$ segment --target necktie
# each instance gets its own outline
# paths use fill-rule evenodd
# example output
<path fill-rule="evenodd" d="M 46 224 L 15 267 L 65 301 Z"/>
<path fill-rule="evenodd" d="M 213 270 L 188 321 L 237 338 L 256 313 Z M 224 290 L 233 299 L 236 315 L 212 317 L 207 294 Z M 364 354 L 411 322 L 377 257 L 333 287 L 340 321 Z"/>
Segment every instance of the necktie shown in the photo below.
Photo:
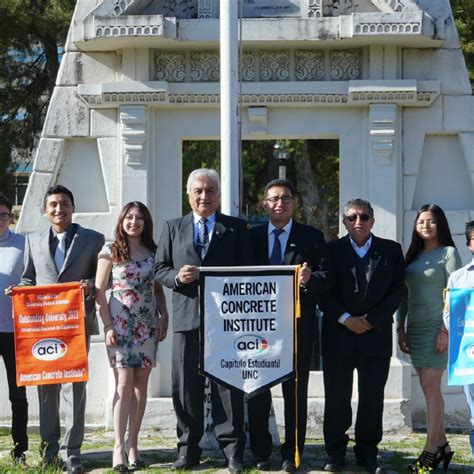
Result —
<path fill-rule="evenodd" d="M 202 260 L 204 258 L 207 252 L 209 243 L 209 235 L 207 225 L 207 218 L 201 218 L 198 224 L 198 246 Z"/>
<path fill-rule="evenodd" d="M 279 237 L 284 231 L 283 229 L 279 229 L 275 228 L 272 232 L 274 236 L 274 242 L 272 252 L 270 256 L 269 263 L 271 265 L 281 265 L 282 263 L 282 254 L 281 243 Z"/>
<path fill-rule="evenodd" d="M 54 260 L 57 271 L 60 273 L 64 263 L 66 252 L 66 234 L 64 231 L 63 233 L 59 233 L 55 236 L 58 240 L 58 244 L 54 255 Z"/>

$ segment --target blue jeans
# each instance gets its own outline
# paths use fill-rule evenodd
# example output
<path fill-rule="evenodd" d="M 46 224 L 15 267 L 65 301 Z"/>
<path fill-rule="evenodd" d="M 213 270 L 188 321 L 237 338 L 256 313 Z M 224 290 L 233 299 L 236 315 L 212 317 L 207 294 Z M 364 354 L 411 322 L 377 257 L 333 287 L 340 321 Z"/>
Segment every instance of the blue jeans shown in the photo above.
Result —
<path fill-rule="evenodd" d="M 474 459 L 474 384 L 464 385 L 464 392 L 466 396 L 467 403 L 469 411 L 471 428 L 470 434 L 470 438 L 471 452 Z"/>

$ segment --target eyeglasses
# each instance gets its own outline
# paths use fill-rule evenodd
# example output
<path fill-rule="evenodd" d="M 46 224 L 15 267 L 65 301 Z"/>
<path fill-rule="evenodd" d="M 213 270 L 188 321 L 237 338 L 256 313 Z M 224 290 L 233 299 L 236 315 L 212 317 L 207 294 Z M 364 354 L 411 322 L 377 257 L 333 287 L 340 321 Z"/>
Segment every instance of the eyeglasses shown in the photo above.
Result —
<path fill-rule="evenodd" d="M 289 195 L 285 195 L 283 196 L 274 196 L 266 199 L 266 201 L 268 201 L 274 204 L 278 203 L 281 199 L 282 203 L 286 204 L 290 203 L 293 199 L 293 197 Z"/>
<path fill-rule="evenodd" d="M 0 221 L 6 221 L 10 219 L 11 215 L 12 214 L 6 213 L 0 213 Z"/>
<path fill-rule="evenodd" d="M 357 220 L 358 217 L 361 221 L 365 222 L 369 221 L 372 217 L 370 215 L 363 213 L 361 214 L 352 214 L 344 217 L 350 222 L 353 223 Z"/>

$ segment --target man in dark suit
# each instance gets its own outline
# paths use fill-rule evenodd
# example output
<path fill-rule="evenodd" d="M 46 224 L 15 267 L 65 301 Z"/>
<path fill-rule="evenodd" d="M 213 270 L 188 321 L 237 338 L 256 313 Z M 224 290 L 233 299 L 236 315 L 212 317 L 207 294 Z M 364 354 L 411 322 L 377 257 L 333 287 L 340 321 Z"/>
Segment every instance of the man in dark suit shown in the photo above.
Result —
<path fill-rule="evenodd" d="M 359 399 L 355 429 L 355 444 L 354 449 L 357 463 L 372 473 L 382 473 L 386 470 L 377 462 L 378 444 L 382 438 L 382 421 L 384 401 L 384 388 L 387 380 L 392 350 L 392 316 L 399 306 L 404 290 L 404 260 L 400 245 L 393 241 L 379 238 L 370 233 L 374 223 L 374 212 L 369 202 L 361 199 L 353 199 L 344 206 L 343 221 L 349 235 L 328 244 L 328 263 L 332 284 L 331 291 L 321 298 L 320 306 L 323 312 L 322 341 L 323 368 L 325 392 L 324 433 L 325 447 L 329 457 L 324 467 L 325 471 L 339 471 L 345 463 L 345 453 L 349 438 L 346 432 L 352 424 L 351 400 L 354 368 L 358 373 L 358 387 Z"/>
<path fill-rule="evenodd" d="M 74 208 L 74 197 L 70 190 L 63 186 L 57 185 L 48 189 L 44 199 L 44 211 L 51 224 L 46 230 L 28 234 L 25 251 L 25 266 L 20 285 L 46 285 L 76 281 L 80 281 L 86 295 L 85 299 L 87 348 L 91 334 L 97 334 L 97 324 L 93 294 L 94 282 L 97 264 L 97 256 L 104 243 L 104 235 L 72 223 Z M 40 426 L 44 471 L 51 465 L 63 463 L 58 456 L 60 448 L 69 473 L 78 474 L 84 472 L 79 455 L 84 435 L 86 395 L 86 382 L 68 384 L 38 385 Z M 59 445 L 60 431 L 60 418 L 59 411 L 60 391 L 65 404 L 66 422 L 66 430 L 61 446 Z"/>
<path fill-rule="evenodd" d="M 320 271 L 321 262 L 325 246 L 323 234 L 315 228 L 296 222 L 292 217 L 295 205 L 295 195 L 293 186 L 286 180 L 273 180 L 266 185 L 264 193 L 264 207 L 271 221 L 267 224 L 252 228 L 250 233 L 257 263 L 261 265 L 296 265 L 301 264 L 303 268 L 300 283 L 303 287 L 301 293 L 301 317 L 297 322 L 297 338 L 298 346 L 296 367 L 298 376 L 297 395 L 295 399 L 295 377 L 282 383 L 284 401 L 285 441 L 281 448 L 282 470 L 292 472 L 296 470 L 295 459 L 295 437 L 296 419 L 298 426 L 298 449 L 301 457 L 304 447 L 307 419 L 307 395 L 313 339 L 315 333 L 317 294 L 327 289 L 328 284 L 325 272 Z M 250 445 L 255 461 L 256 468 L 267 471 L 270 467 L 269 459 L 272 451 L 272 440 L 268 424 L 272 400 L 270 389 L 248 399 Z"/>
<path fill-rule="evenodd" d="M 204 428 L 204 388 L 205 378 L 198 373 L 200 345 L 199 329 L 200 325 L 198 287 L 199 266 L 231 266 L 250 265 L 253 260 L 246 224 L 243 220 L 225 215 L 217 211 L 220 204 L 220 179 L 216 171 L 209 169 L 193 170 L 188 179 L 187 190 L 192 212 L 185 216 L 165 223 L 157 250 L 155 267 L 156 279 L 173 291 L 173 337 L 172 360 L 172 398 L 177 419 L 178 457 L 171 469 L 188 469 L 199 464 L 201 452 L 199 444 Z M 243 469 L 242 461 L 245 442 L 242 392 L 211 382 L 212 413 L 216 436 L 228 462 L 230 473 L 240 473 Z"/>

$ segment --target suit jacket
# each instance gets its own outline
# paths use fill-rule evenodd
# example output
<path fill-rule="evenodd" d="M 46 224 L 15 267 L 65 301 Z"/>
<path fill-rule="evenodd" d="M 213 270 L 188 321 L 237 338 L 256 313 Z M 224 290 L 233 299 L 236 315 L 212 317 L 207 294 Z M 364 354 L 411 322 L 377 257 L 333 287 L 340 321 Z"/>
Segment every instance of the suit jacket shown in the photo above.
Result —
<path fill-rule="evenodd" d="M 364 295 L 358 291 L 355 262 L 358 257 L 352 246 L 348 235 L 338 240 L 328 243 L 328 269 L 333 288 L 321 298 L 320 305 L 323 312 L 322 335 L 322 356 L 348 355 L 356 351 L 369 355 L 386 357 L 392 354 L 392 331 L 393 313 L 397 310 L 405 290 L 404 279 L 404 258 L 399 243 L 374 236 L 368 254 L 370 261 L 367 289 Z M 359 335 L 355 334 L 337 320 L 345 311 L 355 316 L 366 314 L 373 329 Z"/>
<path fill-rule="evenodd" d="M 325 250 L 325 242 L 322 232 L 310 226 L 299 223 L 293 220 L 290 233 L 284 253 L 283 258 L 283 264 L 288 265 L 298 265 L 306 262 L 311 266 L 313 273 L 305 289 L 301 291 L 301 308 L 302 318 L 315 318 L 315 310 L 317 303 L 317 295 L 329 289 L 329 280 L 325 271 L 321 271 Z M 269 265 L 268 232 L 268 224 L 263 224 L 255 227 L 250 230 L 250 235 L 255 255 L 257 265 Z"/>
<path fill-rule="evenodd" d="M 104 244 L 104 235 L 93 230 L 84 228 L 77 224 L 73 224 L 77 229 L 67 253 L 63 267 L 59 273 L 56 269 L 53 257 L 51 253 L 49 244 L 50 226 L 45 230 L 32 233 L 27 236 L 25 251 L 25 266 L 20 285 L 47 285 L 77 281 L 84 279 L 95 279 L 97 264 L 97 256 Z M 85 299 L 86 323 L 86 334 L 97 334 L 98 330 L 94 299 L 91 294 Z"/>
<path fill-rule="evenodd" d="M 180 268 L 185 265 L 204 266 L 240 266 L 253 264 L 253 254 L 245 220 L 217 213 L 214 228 L 207 252 L 203 260 L 196 250 L 194 243 L 193 213 L 192 212 L 183 217 L 169 221 L 164 224 L 155 259 L 155 278 L 165 286 L 173 290 L 172 300 L 173 306 L 173 332 L 179 332 L 192 330 L 200 327 L 198 288 L 198 280 L 188 284 L 176 286 L 175 280 Z"/>

